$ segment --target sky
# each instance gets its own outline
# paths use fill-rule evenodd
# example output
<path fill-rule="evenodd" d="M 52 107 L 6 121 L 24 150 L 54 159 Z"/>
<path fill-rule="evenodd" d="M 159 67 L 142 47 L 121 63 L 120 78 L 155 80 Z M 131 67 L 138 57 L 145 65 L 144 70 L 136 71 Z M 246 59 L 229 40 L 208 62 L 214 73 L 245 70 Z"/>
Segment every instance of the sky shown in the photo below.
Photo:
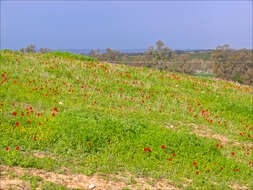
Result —
<path fill-rule="evenodd" d="M 98 48 L 103 49 L 107 48 L 118 49 L 142 49 L 154 44 L 158 40 L 162 40 L 170 49 L 212 49 L 219 45 L 228 44 L 233 48 L 237 49 L 244 48 L 253 48 L 252 30 L 253 26 L 252 15 L 252 1 L 243 0 L 225 1 L 206 0 L 200 1 L 175 1 L 171 0 L 163 1 L 124 1 L 120 0 L 116 1 L 105 0 L 101 1 L 88 1 L 84 0 L 74 1 L 69 0 L 61 1 L 36 0 L 32 1 L 27 1 L 1 0 L 1 49 L 19 49 L 33 43 L 39 48 L 43 47 L 53 49 L 93 49 Z"/>

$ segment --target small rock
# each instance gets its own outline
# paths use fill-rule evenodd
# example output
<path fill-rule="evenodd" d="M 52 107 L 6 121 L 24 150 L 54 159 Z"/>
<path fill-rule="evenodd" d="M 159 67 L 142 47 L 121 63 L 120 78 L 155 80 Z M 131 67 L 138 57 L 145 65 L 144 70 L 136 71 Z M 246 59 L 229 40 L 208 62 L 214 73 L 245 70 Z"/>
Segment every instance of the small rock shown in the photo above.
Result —
<path fill-rule="evenodd" d="M 95 188 L 95 185 L 94 184 L 90 184 L 88 188 L 91 189 Z"/>

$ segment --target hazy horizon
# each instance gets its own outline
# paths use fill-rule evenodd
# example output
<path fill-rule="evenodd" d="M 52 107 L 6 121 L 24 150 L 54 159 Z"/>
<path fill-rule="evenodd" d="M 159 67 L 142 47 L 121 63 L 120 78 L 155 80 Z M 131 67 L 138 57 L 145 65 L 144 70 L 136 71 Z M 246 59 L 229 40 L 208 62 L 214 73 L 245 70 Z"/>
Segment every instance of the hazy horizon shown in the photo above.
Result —
<path fill-rule="evenodd" d="M 151 45 L 155 45 L 156 40 L 162 40 L 170 48 L 175 50 L 180 49 L 214 49 L 217 45 L 230 44 L 232 48 L 238 49 L 245 48 L 252 49 L 252 1 L 206 1 L 202 2 L 198 1 L 162 1 L 158 2 L 152 1 L 99 1 L 92 2 L 88 1 L 52 1 L 54 2 L 44 1 L 35 2 L 29 1 L 1 1 L 1 49 L 19 49 L 33 43 L 39 48 L 41 47 L 53 49 L 103 49 L 108 48 L 120 50 L 121 49 L 145 49 Z"/>

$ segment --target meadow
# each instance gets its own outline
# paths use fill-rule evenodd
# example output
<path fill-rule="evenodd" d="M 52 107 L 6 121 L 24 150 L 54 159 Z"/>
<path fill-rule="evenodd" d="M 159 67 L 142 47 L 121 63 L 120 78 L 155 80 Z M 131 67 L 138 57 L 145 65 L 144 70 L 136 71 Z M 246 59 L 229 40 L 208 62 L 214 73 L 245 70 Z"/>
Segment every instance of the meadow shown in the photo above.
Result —
<path fill-rule="evenodd" d="M 108 182 L 106 188 L 111 189 L 220 189 L 253 189 L 253 156 L 252 152 L 253 146 L 253 87 L 203 76 L 191 76 L 144 68 L 98 62 L 97 60 L 85 56 L 63 52 L 52 52 L 44 54 L 25 54 L 8 50 L 0 50 L 0 57 L 0 166 L 0 181 L 15 179 L 27 182 L 29 189 L 69 189 L 73 188 L 88 189 L 88 183 L 87 187 L 47 180 L 35 173 L 35 169 L 57 175 L 70 175 L 81 174 L 87 176 L 98 176 Z M 33 172 L 20 174 L 14 168 Z M 119 186 L 108 186 L 110 181 Z M 96 190 L 99 185 L 94 183 Z"/>

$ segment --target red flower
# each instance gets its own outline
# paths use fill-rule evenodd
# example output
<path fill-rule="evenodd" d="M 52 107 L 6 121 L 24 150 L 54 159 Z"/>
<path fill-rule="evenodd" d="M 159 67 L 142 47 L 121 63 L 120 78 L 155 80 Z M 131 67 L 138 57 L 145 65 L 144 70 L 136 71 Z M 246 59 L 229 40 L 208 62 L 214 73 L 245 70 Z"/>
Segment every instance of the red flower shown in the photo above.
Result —
<path fill-rule="evenodd" d="M 16 122 L 16 126 L 19 126 L 19 122 Z"/>
<path fill-rule="evenodd" d="M 177 155 L 173 153 L 173 157 L 175 157 Z"/>
<path fill-rule="evenodd" d="M 161 148 L 164 149 L 165 149 L 165 145 L 162 145 Z"/>
<path fill-rule="evenodd" d="M 216 144 L 217 148 L 219 145 L 220 144 Z"/>
<path fill-rule="evenodd" d="M 88 146 L 91 146 L 92 145 L 89 141 L 88 144 Z"/>
<path fill-rule="evenodd" d="M 7 148 L 4 150 L 8 151 L 9 149 L 9 147 L 5 147 Z"/>
<path fill-rule="evenodd" d="M 151 149 L 149 148 L 144 148 L 144 151 L 148 151 L 151 152 Z"/>
<path fill-rule="evenodd" d="M 52 116 L 55 116 L 55 113 L 53 113 Z"/>
<path fill-rule="evenodd" d="M 37 138 L 34 138 L 34 141 L 37 141 Z"/>
<path fill-rule="evenodd" d="M 167 160 L 172 161 L 172 159 L 170 158 Z"/>
<path fill-rule="evenodd" d="M 194 163 L 192 164 L 196 166 L 198 164 L 196 162 L 192 162 Z"/>
<path fill-rule="evenodd" d="M 199 171 L 197 169 L 196 174 L 199 174 Z"/>
<path fill-rule="evenodd" d="M 30 124 L 31 122 L 32 121 L 28 121 L 26 122 Z"/>
<path fill-rule="evenodd" d="M 249 162 L 249 165 L 252 165 L 252 162 Z"/>
<path fill-rule="evenodd" d="M 21 148 L 18 146 L 17 145 L 16 150 L 19 150 Z"/>
<path fill-rule="evenodd" d="M 239 171 L 238 167 L 237 169 L 236 167 L 236 171 Z"/>
<path fill-rule="evenodd" d="M 16 116 L 18 114 L 15 112 L 13 112 L 13 115 Z"/>
<path fill-rule="evenodd" d="M 235 154 L 233 151 L 232 153 L 233 157 Z"/>
<path fill-rule="evenodd" d="M 210 172 L 210 169 L 207 169 L 206 171 L 207 173 Z"/>
<path fill-rule="evenodd" d="M 53 109 L 57 112 L 58 112 L 58 109 L 56 108 Z"/>
<path fill-rule="evenodd" d="M 245 147 L 246 146 L 242 146 L 243 150 Z"/>

